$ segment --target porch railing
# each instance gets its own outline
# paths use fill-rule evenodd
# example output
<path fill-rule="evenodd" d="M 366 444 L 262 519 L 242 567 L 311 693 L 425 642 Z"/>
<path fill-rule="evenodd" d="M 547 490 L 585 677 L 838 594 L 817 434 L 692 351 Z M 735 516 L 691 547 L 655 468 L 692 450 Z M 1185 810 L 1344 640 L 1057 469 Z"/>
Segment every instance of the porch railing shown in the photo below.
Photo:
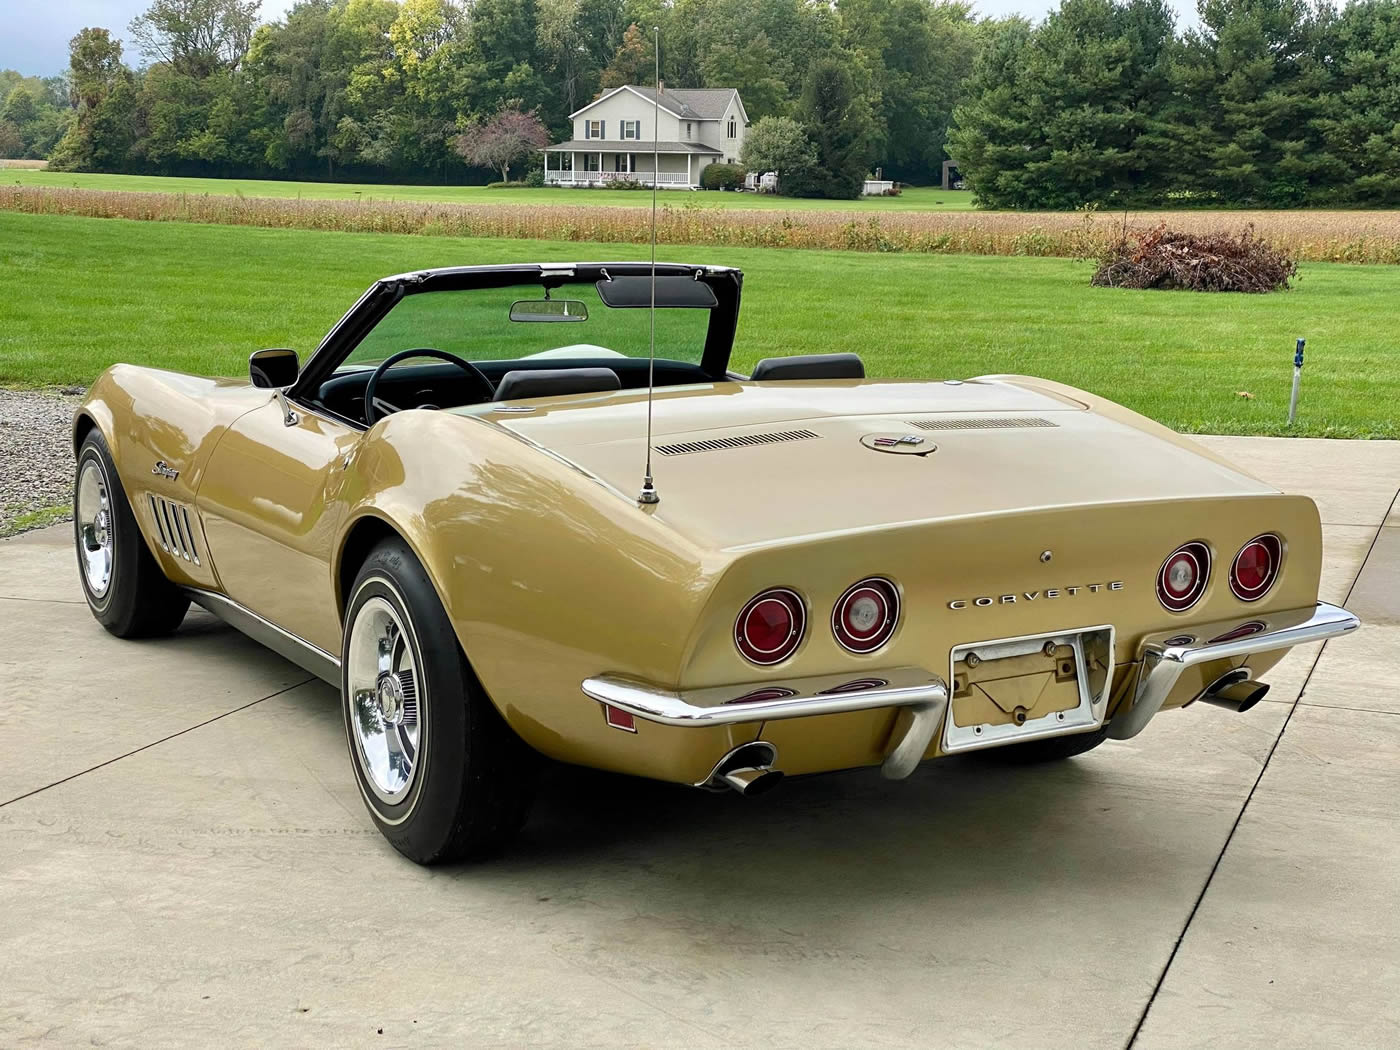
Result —
<path fill-rule="evenodd" d="M 649 186 L 653 180 L 653 173 L 649 171 L 628 172 L 608 171 L 562 171 L 550 170 L 546 176 L 547 183 L 570 185 L 605 184 L 609 182 L 630 180 Z M 690 185 L 691 181 L 684 172 L 664 172 L 656 173 L 655 180 L 658 185 Z"/>

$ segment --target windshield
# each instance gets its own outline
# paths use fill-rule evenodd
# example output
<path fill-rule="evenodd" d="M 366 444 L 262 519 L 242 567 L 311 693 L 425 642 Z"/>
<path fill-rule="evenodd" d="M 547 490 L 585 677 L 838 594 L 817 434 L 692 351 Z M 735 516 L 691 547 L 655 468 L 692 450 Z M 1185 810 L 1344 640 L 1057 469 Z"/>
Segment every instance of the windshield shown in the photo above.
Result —
<path fill-rule="evenodd" d="M 587 317 L 583 320 L 555 321 L 511 320 L 513 304 L 524 299 L 537 304 L 546 297 L 539 283 L 501 288 L 438 291 L 407 295 L 392 308 L 343 361 L 336 371 L 356 370 L 375 365 L 401 350 L 429 348 L 444 350 L 476 363 L 534 358 L 648 358 L 651 311 L 637 308 L 610 308 L 603 303 L 592 283 L 569 284 L 549 291 L 549 299 L 581 303 Z M 697 364 L 701 363 L 710 316 L 708 309 L 657 309 L 656 314 L 656 358 Z M 547 312 L 541 309 L 517 308 L 517 317 L 539 317 Z M 576 306 L 567 312 L 576 317 L 582 314 Z"/>

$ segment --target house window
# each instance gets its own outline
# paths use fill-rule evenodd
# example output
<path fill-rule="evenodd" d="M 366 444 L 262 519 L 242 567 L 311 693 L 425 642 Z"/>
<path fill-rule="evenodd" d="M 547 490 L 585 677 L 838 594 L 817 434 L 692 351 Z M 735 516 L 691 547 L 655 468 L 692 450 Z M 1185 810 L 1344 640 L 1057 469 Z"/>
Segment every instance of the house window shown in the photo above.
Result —
<path fill-rule="evenodd" d="M 641 136 L 640 133 L 641 125 L 641 121 L 623 121 L 621 125 L 621 134 L 623 139 L 639 140 Z"/>
<path fill-rule="evenodd" d="M 685 135 L 688 140 L 692 137 L 692 122 L 687 122 L 685 126 Z"/>
<path fill-rule="evenodd" d="M 604 137 L 604 132 L 605 122 L 597 120 L 589 120 L 586 125 L 586 132 L 585 137 L 591 139 L 596 138 L 600 139 Z"/>
<path fill-rule="evenodd" d="M 590 172 L 595 172 L 600 171 L 600 155 L 596 153 L 589 153 L 584 155 L 584 170 Z"/>
<path fill-rule="evenodd" d="M 728 137 L 731 139 L 735 138 L 737 133 L 736 122 L 735 118 L 731 117 L 728 123 Z"/>

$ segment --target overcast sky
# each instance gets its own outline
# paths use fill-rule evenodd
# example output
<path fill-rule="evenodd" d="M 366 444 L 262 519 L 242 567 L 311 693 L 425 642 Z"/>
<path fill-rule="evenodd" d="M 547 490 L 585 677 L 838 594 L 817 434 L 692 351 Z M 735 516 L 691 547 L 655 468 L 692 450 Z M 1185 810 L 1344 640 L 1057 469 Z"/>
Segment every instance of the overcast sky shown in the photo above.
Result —
<path fill-rule="evenodd" d="M 14 68 L 26 75 L 53 75 L 67 68 L 67 43 L 82 27 L 93 26 L 108 28 L 120 39 L 126 40 L 128 23 L 149 5 L 150 0 L 0 0 L 0 68 Z M 1038 19 L 1057 4 L 1053 0 L 975 0 L 978 14 L 990 16 L 1019 13 Z M 263 0 L 261 14 L 265 21 L 277 18 L 291 5 L 292 0 Z M 1168 0 L 1177 11 L 1179 25 L 1194 15 L 1194 0 Z M 129 53 L 126 57 L 131 64 L 139 63 L 139 56 Z"/>

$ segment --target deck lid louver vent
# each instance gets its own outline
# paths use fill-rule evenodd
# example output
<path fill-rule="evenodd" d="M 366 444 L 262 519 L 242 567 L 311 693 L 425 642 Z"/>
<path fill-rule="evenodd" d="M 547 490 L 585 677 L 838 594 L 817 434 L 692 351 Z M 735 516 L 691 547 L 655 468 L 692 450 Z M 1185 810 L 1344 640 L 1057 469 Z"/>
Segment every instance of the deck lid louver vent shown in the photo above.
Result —
<path fill-rule="evenodd" d="M 680 455 L 714 451 L 767 444 L 820 438 L 817 433 L 804 429 L 699 440 L 654 446 L 655 451 L 663 455 Z"/>
<path fill-rule="evenodd" d="M 1058 424 L 1040 417 L 971 417 L 944 419 L 932 419 L 907 421 L 909 426 L 928 431 L 991 429 L 1009 429 L 1051 427 L 1057 427 Z"/>

